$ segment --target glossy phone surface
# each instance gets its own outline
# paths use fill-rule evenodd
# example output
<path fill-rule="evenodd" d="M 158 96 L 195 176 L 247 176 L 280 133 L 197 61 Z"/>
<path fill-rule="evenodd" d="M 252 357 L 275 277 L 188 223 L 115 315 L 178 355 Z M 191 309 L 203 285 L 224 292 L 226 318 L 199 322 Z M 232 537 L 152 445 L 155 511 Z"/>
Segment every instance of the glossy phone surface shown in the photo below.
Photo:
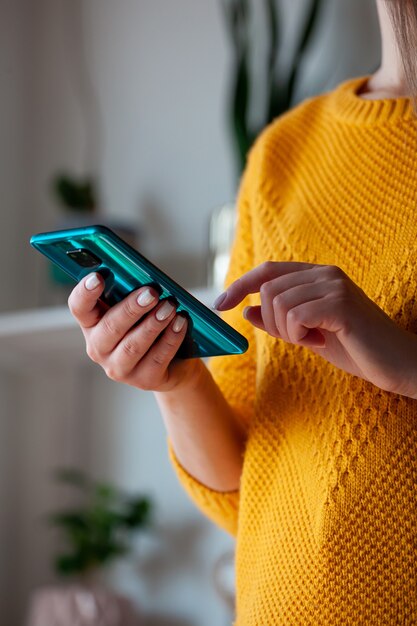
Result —
<path fill-rule="evenodd" d="M 91 272 L 98 272 L 105 278 L 105 288 L 101 300 L 111 306 L 123 299 L 131 292 L 146 284 L 155 286 L 161 293 L 161 298 L 174 297 L 177 303 L 177 311 L 186 312 L 189 322 L 187 334 L 177 354 L 180 358 L 203 357 L 244 353 L 248 347 L 247 339 L 239 333 L 124 241 L 107 227 L 99 225 L 73 229 L 49 232 L 34 235 L 29 243 L 70 275 L 77 282 Z"/>

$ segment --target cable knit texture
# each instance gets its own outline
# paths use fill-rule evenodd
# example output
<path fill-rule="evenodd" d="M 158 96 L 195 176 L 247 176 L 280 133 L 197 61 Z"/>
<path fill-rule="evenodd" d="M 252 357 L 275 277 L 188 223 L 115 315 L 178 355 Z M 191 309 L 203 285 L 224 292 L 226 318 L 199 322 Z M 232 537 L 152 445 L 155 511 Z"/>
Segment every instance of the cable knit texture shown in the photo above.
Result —
<path fill-rule="evenodd" d="M 245 355 L 215 358 L 209 364 L 215 379 L 249 430 L 240 492 L 223 494 L 209 489 L 190 476 L 170 452 L 181 481 L 199 507 L 213 520 L 237 536 L 236 564 L 237 576 L 236 626 L 311 625 L 417 625 L 417 401 L 385 392 L 360 378 L 345 373 L 305 348 L 287 344 L 251 327 L 242 317 L 242 306 L 260 303 L 256 294 L 229 313 L 223 317 L 250 339 L 250 349 Z M 417 127 L 410 102 L 406 99 L 370 101 L 356 95 L 366 78 L 348 81 L 330 93 L 308 100 L 269 126 L 253 147 L 240 189 L 238 225 L 227 282 L 267 260 L 285 260 L 338 265 L 401 327 L 417 333 Z"/>

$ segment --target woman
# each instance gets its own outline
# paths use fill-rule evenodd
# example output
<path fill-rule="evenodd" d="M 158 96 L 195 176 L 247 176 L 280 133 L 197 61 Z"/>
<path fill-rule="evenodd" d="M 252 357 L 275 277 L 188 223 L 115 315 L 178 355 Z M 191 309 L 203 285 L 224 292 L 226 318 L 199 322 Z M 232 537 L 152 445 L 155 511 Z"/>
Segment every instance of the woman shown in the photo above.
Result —
<path fill-rule="evenodd" d="M 75 287 L 68 304 L 84 332 L 88 353 L 112 379 L 155 392 L 169 436 L 171 456 L 180 479 L 199 507 L 216 522 L 237 536 L 237 624 L 241 626 L 287 624 L 417 624 L 417 348 L 417 126 L 411 98 L 417 74 L 412 55 L 417 38 L 417 0 L 378 1 L 383 45 L 382 65 L 372 77 L 348 81 L 329 94 L 309 100 L 269 126 L 251 152 L 239 194 L 239 220 L 228 278 L 228 290 L 216 301 L 226 320 L 248 337 L 251 345 L 246 355 L 211 359 L 210 372 L 199 359 L 170 363 L 186 332 L 186 320 L 149 288 L 142 288 L 104 314 L 97 304 L 104 282 L 94 273 Z"/>

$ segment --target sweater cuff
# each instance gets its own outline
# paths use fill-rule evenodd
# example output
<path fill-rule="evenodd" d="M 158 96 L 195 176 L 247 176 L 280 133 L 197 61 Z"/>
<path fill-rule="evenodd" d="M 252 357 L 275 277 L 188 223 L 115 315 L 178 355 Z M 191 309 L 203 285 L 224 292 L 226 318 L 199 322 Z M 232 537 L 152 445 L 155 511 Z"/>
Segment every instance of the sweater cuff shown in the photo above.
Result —
<path fill-rule="evenodd" d="M 239 490 L 228 492 L 220 492 L 212 489 L 202 483 L 192 476 L 180 463 L 176 456 L 170 441 L 168 439 L 168 450 L 170 459 L 179 480 L 188 495 L 194 503 L 209 519 L 232 535 L 236 537 L 239 503 Z"/>

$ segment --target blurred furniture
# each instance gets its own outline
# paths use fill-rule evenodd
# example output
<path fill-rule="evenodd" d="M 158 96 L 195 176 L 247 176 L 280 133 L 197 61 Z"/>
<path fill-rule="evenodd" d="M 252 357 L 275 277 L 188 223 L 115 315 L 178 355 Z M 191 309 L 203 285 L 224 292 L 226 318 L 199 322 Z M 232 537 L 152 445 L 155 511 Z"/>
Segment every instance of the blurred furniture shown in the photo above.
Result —
<path fill-rule="evenodd" d="M 135 615 L 129 601 L 123 597 L 102 589 L 86 588 L 74 585 L 65 587 L 46 587 L 34 592 L 30 605 L 27 626 L 141 626 L 142 620 Z"/>

